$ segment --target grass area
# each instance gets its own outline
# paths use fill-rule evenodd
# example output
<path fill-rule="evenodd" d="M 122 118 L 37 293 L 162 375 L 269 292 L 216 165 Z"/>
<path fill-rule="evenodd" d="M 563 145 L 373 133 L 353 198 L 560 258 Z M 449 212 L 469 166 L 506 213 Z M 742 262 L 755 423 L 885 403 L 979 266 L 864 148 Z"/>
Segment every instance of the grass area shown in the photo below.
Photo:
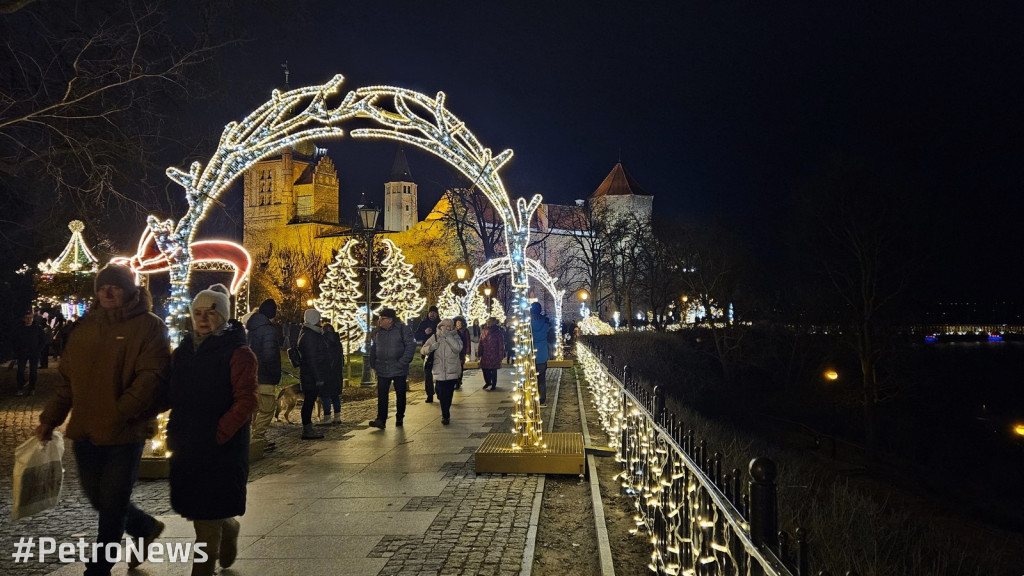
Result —
<path fill-rule="evenodd" d="M 359 354 L 354 354 L 345 358 L 346 364 L 343 370 L 343 379 L 346 383 L 342 392 L 342 400 L 358 400 L 376 397 L 376 387 L 370 387 L 364 388 L 360 386 L 363 367 L 363 356 Z M 281 350 L 282 378 L 277 390 L 299 383 L 299 369 L 292 366 L 287 356 L 287 351 Z M 410 385 L 423 383 L 424 378 L 423 359 L 417 352 L 412 361 L 410 367 L 409 381 Z"/>

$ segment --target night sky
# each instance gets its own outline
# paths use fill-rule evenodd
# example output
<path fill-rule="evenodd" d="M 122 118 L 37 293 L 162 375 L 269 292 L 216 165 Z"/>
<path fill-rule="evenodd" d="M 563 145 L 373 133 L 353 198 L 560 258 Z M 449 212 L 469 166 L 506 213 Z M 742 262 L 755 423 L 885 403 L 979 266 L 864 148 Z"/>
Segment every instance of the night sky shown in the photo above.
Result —
<path fill-rule="evenodd" d="M 512 147 L 516 155 L 502 174 L 512 197 L 542 193 L 548 202 L 568 203 L 591 194 L 618 160 L 654 198 L 659 217 L 714 218 L 730 222 L 749 237 L 775 242 L 792 191 L 838 156 L 857 159 L 891 176 L 915 207 L 935 256 L 931 278 L 950 287 L 934 291 L 936 298 L 1021 293 L 1020 235 L 1024 102 L 1024 11 L 1019 4 L 965 3 L 961 6 L 902 2 L 860 3 L 856 6 L 830 2 L 559 2 L 495 3 L 387 3 L 313 2 L 290 14 L 249 14 L 240 19 L 252 41 L 225 50 L 218 60 L 232 99 L 194 114 L 215 126 L 244 116 L 284 82 L 280 64 L 288 60 L 292 87 L 321 83 L 337 72 L 347 77 L 342 89 L 384 83 L 448 96 L 448 106 L 494 152 Z M 397 146 L 393 143 L 371 144 L 347 139 L 323 143 L 340 170 L 343 213 L 362 191 L 379 203 Z M 448 168 L 434 157 L 409 152 L 410 169 L 420 186 L 421 212 L 453 181 Z"/>

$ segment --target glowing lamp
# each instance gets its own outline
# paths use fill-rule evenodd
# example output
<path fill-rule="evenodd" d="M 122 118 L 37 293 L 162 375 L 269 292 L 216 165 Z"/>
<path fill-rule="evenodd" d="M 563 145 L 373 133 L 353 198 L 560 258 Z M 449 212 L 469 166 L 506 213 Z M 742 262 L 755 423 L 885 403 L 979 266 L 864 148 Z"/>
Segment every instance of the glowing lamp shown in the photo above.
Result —
<path fill-rule="evenodd" d="M 1013 430 L 1016 435 L 1024 437 L 1024 423 L 1019 423 L 1014 426 Z"/>
<path fill-rule="evenodd" d="M 832 369 L 824 371 L 824 376 L 826 380 L 830 381 L 834 381 L 838 380 L 839 376 L 838 372 Z"/>
<path fill-rule="evenodd" d="M 465 264 L 459 264 L 456 268 L 456 275 L 459 280 L 463 280 L 467 277 L 469 269 Z"/>
<path fill-rule="evenodd" d="M 490 297 L 492 293 L 492 289 L 489 285 L 485 285 L 483 289 L 483 292 L 485 296 L 489 298 Z"/>
<path fill-rule="evenodd" d="M 295 279 L 296 286 L 300 289 L 304 289 L 308 283 L 308 280 L 304 277 L 299 277 Z"/>

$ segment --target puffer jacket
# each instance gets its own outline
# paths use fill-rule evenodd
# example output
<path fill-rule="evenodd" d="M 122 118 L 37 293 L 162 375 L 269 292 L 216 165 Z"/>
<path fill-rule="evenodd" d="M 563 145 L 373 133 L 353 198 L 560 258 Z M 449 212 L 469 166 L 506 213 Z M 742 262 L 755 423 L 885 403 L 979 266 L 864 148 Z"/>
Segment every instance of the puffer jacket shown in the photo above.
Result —
<path fill-rule="evenodd" d="M 315 329 L 303 324 L 296 343 L 301 355 L 300 374 L 301 388 L 303 392 L 309 392 L 322 393 L 332 369 L 332 356 L 329 344 L 325 336 L 319 328 Z"/>
<path fill-rule="evenodd" d="M 140 287 L 138 294 L 118 309 L 106 310 L 97 305 L 76 323 L 60 361 L 59 370 L 63 380 L 56 386 L 55 394 L 39 417 L 40 421 L 54 427 L 61 425 L 74 406 L 65 435 L 71 439 L 88 439 L 96 445 L 113 445 L 140 442 L 150 438 L 156 431 L 155 417 L 167 392 L 169 371 L 170 349 L 167 329 L 162 320 L 152 313 L 152 299 L 146 288 Z"/>
<path fill-rule="evenodd" d="M 462 338 L 455 330 L 441 330 L 429 337 L 423 346 L 421 352 L 425 356 L 434 352 L 434 360 L 432 373 L 436 381 L 457 380 L 462 374 L 462 363 L 460 357 L 463 345 Z"/>
<path fill-rule="evenodd" d="M 259 361 L 258 378 L 258 383 L 275 385 L 280 382 L 282 371 L 280 349 L 280 338 L 276 328 L 265 315 L 259 312 L 254 312 L 245 323 L 248 345 Z"/>
<path fill-rule="evenodd" d="M 410 363 L 415 352 L 415 345 L 411 329 L 397 318 L 389 329 L 375 328 L 371 334 L 371 341 L 369 358 L 372 366 L 379 377 L 389 378 L 408 375 Z"/>

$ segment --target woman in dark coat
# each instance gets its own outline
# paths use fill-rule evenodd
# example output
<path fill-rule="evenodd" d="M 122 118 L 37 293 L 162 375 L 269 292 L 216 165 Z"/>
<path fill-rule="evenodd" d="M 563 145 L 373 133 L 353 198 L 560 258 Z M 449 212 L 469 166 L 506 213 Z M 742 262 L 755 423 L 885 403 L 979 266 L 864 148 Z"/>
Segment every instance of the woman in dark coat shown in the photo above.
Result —
<path fill-rule="evenodd" d="M 316 309 L 307 309 L 304 313 L 304 321 L 298 334 L 297 345 L 301 355 L 300 372 L 300 384 L 304 398 L 301 413 L 303 428 L 302 439 L 320 439 L 325 436 L 313 427 L 312 415 L 316 402 L 322 395 L 332 371 L 331 350 L 320 323 L 321 316 Z"/>
<path fill-rule="evenodd" d="M 246 486 L 249 470 L 250 419 L 257 406 L 257 358 L 247 345 L 244 328 L 236 320 L 229 320 L 229 301 L 226 289 L 220 284 L 197 294 L 192 304 L 193 333 L 186 336 L 173 354 L 170 393 L 171 411 L 167 428 L 168 447 L 171 451 L 169 480 L 172 507 L 176 512 L 193 521 L 196 534 L 196 546 L 202 545 L 207 558 L 197 555 L 193 562 L 192 576 L 212 576 L 218 559 L 225 569 L 233 563 L 237 554 L 237 540 L 240 528 L 235 516 L 244 515 L 246 506 Z"/>
<path fill-rule="evenodd" d="M 456 333 L 458 333 L 463 343 L 463 347 L 460 353 L 460 359 L 463 371 L 467 356 L 469 354 L 471 345 L 470 335 L 466 321 L 462 316 L 456 316 L 454 319 Z M 460 390 L 462 386 L 462 376 L 460 375 L 457 383 L 455 389 Z"/>
<path fill-rule="evenodd" d="M 505 356 L 505 348 L 504 335 L 499 328 L 496 317 L 490 317 L 486 322 L 479 343 L 480 367 L 483 373 L 484 381 L 483 389 L 496 389 L 497 379 L 497 373 Z"/>
<path fill-rule="evenodd" d="M 328 345 L 327 355 L 330 365 L 327 370 L 323 388 L 320 393 L 320 397 L 324 412 L 324 418 L 322 424 L 329 424 L 338 425 L 342 424 L 340 412 L 341 407 L 342 373 L 344 365 L 344 356 L 339 336 L 331 324 L 327 323 L 323 327 L 323 336 Z M 329 422 L 332 406 L 334 413 L 333 420 Z"/>

